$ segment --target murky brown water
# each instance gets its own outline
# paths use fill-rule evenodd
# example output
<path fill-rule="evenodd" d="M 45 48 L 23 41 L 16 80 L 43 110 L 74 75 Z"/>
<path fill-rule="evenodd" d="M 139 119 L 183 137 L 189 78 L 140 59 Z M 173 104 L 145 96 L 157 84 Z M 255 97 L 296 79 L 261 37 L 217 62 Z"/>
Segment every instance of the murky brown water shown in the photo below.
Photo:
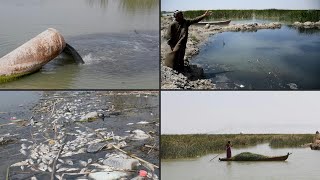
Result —
<path fill-rule="evenodd" d="M 15 0 L 11 1 L 1 1 L 0 12 L 0 22 L 1 26 L 0 39 L 0 58 L 35 36 L 50 27 L 57 29 L 64 36 L 65 40 L 75 48 L 85 61 L 85 65 L 77 65 L 65 57 L 61 56 L 58 57 L 45 66 L 38 72 L 9 83 L 0 84 L 0 88 L 21 89 L 97 89 L 157 89 L 159 84 L 159 10 L 159 0 L 72 0 L 68 1 L 34 0 L 26 1 Z"/>

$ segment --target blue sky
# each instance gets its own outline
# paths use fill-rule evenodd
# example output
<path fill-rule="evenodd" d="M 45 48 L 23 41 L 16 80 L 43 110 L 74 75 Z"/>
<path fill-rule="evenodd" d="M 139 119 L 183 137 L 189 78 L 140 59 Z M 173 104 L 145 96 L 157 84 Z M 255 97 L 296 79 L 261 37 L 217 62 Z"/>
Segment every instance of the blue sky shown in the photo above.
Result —
<path fill-rule="evenodd" d="M 166 134 L 183 134 L 206 133 L 218 134 L 241 133 L 239 132 L 248 133 L 315 133 L 317 130 L 320 131 L 320 113 L 319 108 L 320 96 L 320 92 L 308 92 L 270 91 L 243 91 L 239 92 L 233 91 L 198 91 L 180 92 L 166 91 L 161 93 L 161 133 Z"/>
<path fill-rule="evenodd" d="M 281 9 L 320 9 L 320 0 L 161 0 L 161 10 L 164 11 L 185 10 L 192 10 L 217 9 L 268 9 L 272 8 Z"/>

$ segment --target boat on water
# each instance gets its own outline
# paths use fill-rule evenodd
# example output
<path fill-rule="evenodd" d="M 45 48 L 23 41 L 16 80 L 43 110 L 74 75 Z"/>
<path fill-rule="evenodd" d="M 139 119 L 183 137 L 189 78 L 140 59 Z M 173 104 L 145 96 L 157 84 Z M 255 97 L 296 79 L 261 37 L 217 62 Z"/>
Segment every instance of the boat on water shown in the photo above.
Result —
<path fill-rule="evenodd" d="M 237 155 L 235 156 L 230 158 L 219 158 L 220 161 L 283 161 L 287 160 L 287 159 L 291 153 L 286 154 L 288 155 L 280 156 L 266 156 L 250 153 L 248 156 L 248 153 L 242 153 L 238 155 L 244 154 L 240 157 L 242 158 L 236 156 L 239 156 Z"/>
<path fill-rule="evenodd" d="M 311 151 L 312 150 L 320 150 L 320 143 L 314 143 L 310 144 Z"/>
<path fill-rule="evenodd" d="M 217 21 L 203 22 L 199 22 L 195 25 L 204 25 L 208 24 L 213 25 L 228 25 L 231 21 L 232 20 L 227 20 L 225 21 Z"/>

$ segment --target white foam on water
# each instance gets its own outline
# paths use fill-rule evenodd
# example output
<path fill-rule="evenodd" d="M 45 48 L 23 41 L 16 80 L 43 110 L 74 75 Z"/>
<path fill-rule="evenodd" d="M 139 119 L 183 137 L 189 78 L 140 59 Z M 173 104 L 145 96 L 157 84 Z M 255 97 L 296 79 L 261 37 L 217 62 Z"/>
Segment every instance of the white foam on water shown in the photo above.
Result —
<path fill-rule="evenodd" d="M 93 54 L 91 53 L 88 54 L 82 57 L 84 62 L 86 63 L 84 64 L 93 64 L 98 63 L 102 61 L 118 61 L 115 59 L 110 55 L 110 57 L 98 56 L 91 55 Z"/>
<path fill-rule="evenodd" d="M 84 56 L 83 55 L 83 60 L 85 63 L 86 64 L 92 64 L 97 63 L 103 60 L 103 57 L 96 57 L 91 54 L 93 53 L 90 53 L 88 54 Z"/>
<path fill-rule="evenodd" d="M 91 62 L 94 61 L 91 53 L 88 54 L 83 57 L 83 59 L 86 64 Z"/>

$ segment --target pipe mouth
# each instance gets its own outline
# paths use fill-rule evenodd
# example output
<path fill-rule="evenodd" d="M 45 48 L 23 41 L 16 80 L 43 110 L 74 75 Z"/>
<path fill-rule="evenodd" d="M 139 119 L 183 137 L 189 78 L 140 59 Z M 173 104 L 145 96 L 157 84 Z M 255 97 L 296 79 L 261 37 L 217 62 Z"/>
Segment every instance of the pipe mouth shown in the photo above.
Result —
<path fill-rule="evenodd" d="M 66 43 L 63 36 L 62 35 L 57 29 L 53 28 L 48 28 L 47 30 L 54 33 L 54 34 L 58 35 L 59 39 L 59 42 L 61 46 L 61 53 L 66 46 Z"/>

